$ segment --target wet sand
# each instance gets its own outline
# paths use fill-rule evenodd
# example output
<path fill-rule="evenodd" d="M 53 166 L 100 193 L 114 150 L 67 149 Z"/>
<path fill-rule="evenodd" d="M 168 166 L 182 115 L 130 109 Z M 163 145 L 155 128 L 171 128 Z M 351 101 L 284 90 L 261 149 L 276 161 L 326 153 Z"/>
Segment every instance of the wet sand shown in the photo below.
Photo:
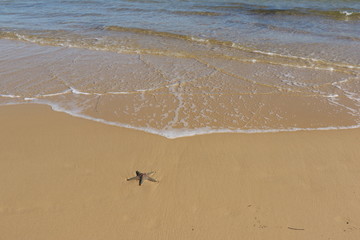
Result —
<path fill-rule="evenodd" d="M 0 74 L 1 83 L 0 94 L 0 105 L 11 103 L 37 103 L 46 104 L 65 112 L 122 126 L 129 126 L 171 138 L 211 132 L 259 132 L 293 130 L 297 129 L 352 128 L 360 126 L 360 89 L 359 84 L 360 66 L 291 56 L 276 55 L 268 52 L 258 53 L 258 50 L 243 50 L 225 45 L 211 45 L 170 38 L 165 38 L 173 48 L 168 48 L 172 55 L 162 51 L 154 53 L 142 52 L 137 48 L 132 52 L 92 51 L 88 49 L 69 47 L 60 47 L 32 44 L 18 41 L 0 40 L 0 52 L 5 51 L 0 58 L 0 69 L 4 69 Z M 154 39 L 148 43 L 163 41 Z M 217 46 L 216 50 L 210 50 L 211 46 Z M 178 57 L 175 53 L 182 53 Z"/>
<path fill-rule="evenodd" d="M 281 133 L 237 134 L 215 134 L 182 138 L 171 140 L 144 132 L 116 127 L 74 117 L 53 111 L 47 106 L 29 105 L 0 106 L 0 215 L 0 239 L 62 239 L 171 239 L 360 239 L 360 191 L 358 185 L 360 181 L 360 129 L 328 131 L 312 131 Z M 161 182 L 157 183 L 146 181 L 141 187 L 134 181 L 129 182 L 125 179 L 134 176 L 136 170 L 157 172 L 152 176 Z"/>

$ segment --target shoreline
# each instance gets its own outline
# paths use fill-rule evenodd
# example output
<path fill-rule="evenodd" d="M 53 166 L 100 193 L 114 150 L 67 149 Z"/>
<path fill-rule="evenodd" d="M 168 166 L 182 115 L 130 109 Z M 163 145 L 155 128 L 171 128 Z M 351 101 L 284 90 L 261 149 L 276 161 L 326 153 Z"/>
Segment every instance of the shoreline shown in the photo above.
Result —
<path fill-rule="evenodd" d="M 22 103 L 11 103 L 0 105 L 0 107 L 6 106 L 25 105 L 39 105 L 43 106 L 50 107 L 52 111 L 66 114 L 72 117 L 83 119 L 106 125 L 111 126 L 133 130 L 151 134 L 163 137 L 170 140 L 174 139 L 206 135 L 219 134 L 247 134 L 280 133 L 284 133 L 314 131 L 330 131 L 343 130 L 360 129 L 360 125 L 344 126 L 340 126 L 336 127 L 334 126 L 314 128 L 301 128 L 279 129 L 246 129 L 248 130 L 242 129 L 233 130 L 229 129 L 213 129 L 205 128 L 193 130 L 191 129 L 180 129 L 162 130 L 150 128 L 142 127 L 137 127 L 129 125 L 105 120 L 96 118 L 82 114 L 73 113 L 73 112 L 65 110 L 55 104 L 45 103 L 27 102 Z"/>
<path fill-rule="evenodd" d="M 3 238 L 13 239 L 132 239 L 145 237 L 149 239 L 236 239 L 240 236 L 245 239 L 357 239 L 360 235 L 360 209 L 358 205 L 360 194 L 356 184 L 360 181 L 359 147 L 360 129 L 344 130 L 241 134 L 218 133 L 170 140 L 160 136 L 124 128 L 114 127 L 52 111 L 48 106 L 26 104 L 0 107 L 0 130 L 2 134 L 0 141 L 0 222 Z M 160 183 L 145 181 L 141 188 L 135 181 L 127 182 L 127 178 L 134 176 L 136 170 L 157 172 L 153 175 Z"/>

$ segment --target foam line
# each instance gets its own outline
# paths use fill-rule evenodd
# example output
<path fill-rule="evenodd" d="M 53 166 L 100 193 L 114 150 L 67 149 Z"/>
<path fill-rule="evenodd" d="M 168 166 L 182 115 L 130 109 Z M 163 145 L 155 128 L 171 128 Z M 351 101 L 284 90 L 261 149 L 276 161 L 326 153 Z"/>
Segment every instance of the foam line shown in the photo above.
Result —
<path fill-rule="evenodd" d="M 54 93 L 41 95 L 37 95 L 37 97 L 50 97 L 55 96 L 64 95 L 70 92 L 72 92 L 72 89 L 69 89 L 62 92 L 56 93 Z"/>
<path fill-rule="evenodd" d="M 9 98 L 21 98 L 21 97 L 17 95 L 5 94 L 0 94 L 0 97 Z"/>
<path fill-rule="evenodd" d="M 209 128 L 187 129 L 174 129 L 170 128 L 163 130 L 156 129 L 147 127 L 137 127 L 126 124 L 119 123 L 96 118 L 92 117 L 73 111 L 66 110 L 58 105 L 53 103 L 43 102 L 32 102 L 31 104 L 47 105 L 51 107 L 53 111 L 66 113 L 72 116 L 93 121 L 109 125 L 114 126 L 137 130 L 153 134 L 162 136 L 169 139 L 175 139 L 185 137 L 218 133 L 242 133 L 246 134 L 259 133 L 271 133 L 288 132 L 307 131 L 342 130 L 351 129 L 355 129 L 360 128 L 360 124 L 356 125 L 348 126 L 342 126 L 336 127 L 332 126 L 328 127 L 312 128 L 298 128 L 276 129 L 236 129 L 232 130 L 228 129 L 215 129 Z M 14 105 L 23 104 L 25 103 L 9 103 L 1 105 Z"/>

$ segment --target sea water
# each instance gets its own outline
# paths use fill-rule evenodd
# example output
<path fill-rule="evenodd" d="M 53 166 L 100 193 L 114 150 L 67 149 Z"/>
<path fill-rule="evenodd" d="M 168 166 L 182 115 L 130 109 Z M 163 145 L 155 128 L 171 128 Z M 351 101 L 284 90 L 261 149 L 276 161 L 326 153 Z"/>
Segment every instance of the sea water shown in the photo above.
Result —
<path fill-rule="evenodd" d="M 216 1 L 195 0 L 189 1 L 171 0 L 92 0 L 86 1 L 64 0 L 0 0 L 0 104 L 40 103 L 51 105 L 53 109 L 81 117 L 109 124 L 139 129 L 172 138 L 214 132 L 262 132 L 349 128 L 360 127 L 360 1 L 320 0 L 288 0 Z"/>

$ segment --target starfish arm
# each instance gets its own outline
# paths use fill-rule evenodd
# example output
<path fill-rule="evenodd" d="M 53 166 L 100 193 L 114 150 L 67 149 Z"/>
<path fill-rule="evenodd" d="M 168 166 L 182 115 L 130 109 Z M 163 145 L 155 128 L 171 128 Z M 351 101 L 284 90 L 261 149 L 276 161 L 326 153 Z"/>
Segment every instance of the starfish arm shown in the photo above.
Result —
<path fill-rule="evenodd" d="M 146 178 L 150 181 L 155 182 L 159 182 L 155 179 L 150 177 Z"/>
<path fill-rule="evenodd" d="M 127 181 L 135 180 L 139 180 L 139 177 L 138 176 L 134 176 L 136 177 L 128 178 Z"/>
<path fill-rule="evenodd" d="M 148 176 L 156 172 L 152 171 L 145 174 L 148 175 Z"/>
<path fill-rule="evenodd" d="M 139 185 L 140 187 L 143 182 L 144 180 L 144 177 L 142 175 L 140 178 Z"/>

